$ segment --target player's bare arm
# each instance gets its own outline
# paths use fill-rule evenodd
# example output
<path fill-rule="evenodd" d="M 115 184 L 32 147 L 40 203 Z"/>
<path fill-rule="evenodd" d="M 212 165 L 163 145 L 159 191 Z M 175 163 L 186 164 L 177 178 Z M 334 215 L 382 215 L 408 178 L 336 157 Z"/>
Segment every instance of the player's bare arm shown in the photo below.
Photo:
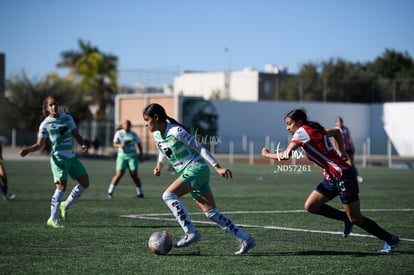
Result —
<path fill-rule="evenodd" d="M 87 154 L 88 152 L 88 148 L 83 139 L 79 133 L 77 129 L 73 129 L 72 132 L 72 134 L 75 139 L 79 145 L 81 145 L 82 152 L 83 154 Z"/>
<path fill-rule="evenodd" d="M 267 148 L 263 148 L 261 152 L 263 157 L 279 160 L 287 160 L 291 157 L 293 150 L 295 150 L 298 146 L 298 144 L 294 143 L 290 143 L 286 149 L 282 152 L 278 152 L 274 153 L 270 152 Z"/>
<path fill-rule="evenodd" d="M 32 152 L 34 152 L 42 148 L 44 144 L 45 139 L 39 137 L 36 142 L 36 143 L 28 147 L 22 149 L 19 153 L 21 157 L 25 157 L 28 154 Z"/>

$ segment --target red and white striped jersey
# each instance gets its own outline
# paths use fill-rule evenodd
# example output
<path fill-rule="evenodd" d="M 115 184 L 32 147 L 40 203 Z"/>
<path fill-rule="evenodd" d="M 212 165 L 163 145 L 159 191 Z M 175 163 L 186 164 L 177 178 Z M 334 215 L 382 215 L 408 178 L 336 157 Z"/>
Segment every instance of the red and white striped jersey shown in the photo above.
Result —
<path fill-rule="evenodd" d="M 304 149 L 307 158 L 315 163 L 322 168 L 323 173 L 326 179 L 330 180 L 333 176 L 334 179 L 340 179 L 342 176 L 342 170 L 350 168 L 350 165 L 343 160 L 341 158 L 337 153 L 332 144 L 329 137 L 327 135 L 327 130 L 320 130 L 312 128 L 308 125 L 302 125 L 293 135 L 291 142 L 293 142 L 299 145 Z"/>

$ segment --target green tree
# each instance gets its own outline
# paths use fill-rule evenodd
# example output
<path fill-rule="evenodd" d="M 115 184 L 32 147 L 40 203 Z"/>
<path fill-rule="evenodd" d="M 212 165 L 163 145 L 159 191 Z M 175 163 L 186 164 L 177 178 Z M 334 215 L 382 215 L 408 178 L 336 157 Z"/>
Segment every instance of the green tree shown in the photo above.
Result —
<path fill-rule="evenodd" d="M 7 88 L 7 98 L 1 99 L 0 117 L 1 125 L 6 129 L 10 129 L 14 128 L 20 131 L 36 132 L 43 117 L 42 110 L 42 102 L 44 98 L 50 95 L 57 97 L 63 106 L 65 111 L 71 113 L 77 123 L 82 120 L 91 119 L 91 114 L 89 110 L 88 103 L 82 96 L 82 92 L 76 89 L 71 82 L 59 79 L 46 78 L 41 81 L 32 81 L 24 74 L 21 76 L 13 76 L 8 79 L 6 84 Z"/>
<path fill-rule="evenodd" d="M 414 100 L 414 62 L 412 57 L 407 52 L 403 53 L 400 53 L 394 50 L 387 49 L 382 56 L 376 58 L 373 62 L 368 64 L 368 69 L 378 76 L 378 85 L 381 86 L 388 99 L 394 101 L 410 101 Z"/>
<path fill-rule="evenodd" d="M 60 67 L 69 68 L 71 73 L 74 78 L 76 83 L 81 87 L 97 106 L 97 110 L 95 114 L 95 120 L 105 120 L 107 116 L 107 106 L 111 101 L 111 96 L 117 92 L 117 57 L 113 55 L 101 53 L 97 47 L 91 46 L 90 43 L 79 40 L 78 42 L 80 50 L 74 51 L 72 50 L 61 52 L 61 62 L 57 64 Z"/>
<path fill-rule="evenodd" d="M 383 55 L 375 59 L 375 61 L 370 63 L 355 63 L 349 62 L 343 59 L 336 59 L 332 58 L 319 64 L 307 63 L 302 66 L 298 75 L 285 79 L 281 84 L 279 100 L 288 100 L 321 101 L 346 102 L 375 102 L 398 101 L 414 101 L 414 60 L 406 53 L 401 53 L 387 49 Z"/>
<path fill-rule="evenodd" d="M 305 101 L 319 101 L 323 100 L 322 95 L 322 87 L 320 79 L 320 76 L 318 72 L 318 66 L 312 63 L 308 63 L 303 65 L 298 75 L 299 79 L 298 88 L 299 86 L 299 94 L 301 98 Z"/>
<path fill-rule="evenodd" d="M 358 63 L 347 62 L 347 61 L 340 59 L 332 59 L 327 62 L 322 62 L 322 73 L 321 75 L 325 82 L 325 86 L 328 101 L 351 102 L 365 102 L 382 101 L 383 99 L 382 94 L 378 86 L 373 84 L 376 80 L 376 75 L 366 69 L 366 65 Z"/>
<path fill-rule="evenodd" d="M 369 64 L 369 69 L 379 76 L 381 77 L 388 78 L 411 77 L 414 77 L 414 62 L 411 56 L 407 52 L 403 53 L 400 53 L 394 50 L 386 49 L 383 55 L 376 58 L 373 62 Z"/>

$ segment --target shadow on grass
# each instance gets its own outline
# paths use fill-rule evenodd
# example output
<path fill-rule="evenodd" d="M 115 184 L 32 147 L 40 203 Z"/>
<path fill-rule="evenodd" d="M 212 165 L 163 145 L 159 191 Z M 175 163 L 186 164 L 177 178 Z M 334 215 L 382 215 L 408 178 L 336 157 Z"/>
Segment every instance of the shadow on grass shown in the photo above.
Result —
<path fill-rule="evenodd" d="M 396 251 L 390 254 L 381 254 L 374 251 L 375 252 L 362 252 L 340 251 L 332 251 L 312 250 L 307 250 L 309 251 L 286 252 L 282 252 L 256 253 L 254 252 L 248 255 L 253 256 L 284 256 L 282 257 L 290 256 L 352 256 L 357 257 L 378 256 L 387 256 L 400 254 L 413 255 L 413 251 Z"/>
<path fill-rule="evenodd" d="M 260 253 L 251 252 L 242 256 L 229 254 L 218 254 L 204 253 L 198 250 L 191 251 L 185 252 L 179 252 L 176 250 L 170 252 L 166 255 L 155 255 L 161 257 L 179 257 L 186 256 L 209 257 L 215 256 L 224 257 L 281 257 L 312 256 L 347 256 L 356 257 L 389 256 L 401 254 L 407 254 L 411 255 L 414 253 L 404 251 L 400 252 L 396 252 L 392 254 L 387 255 L 381 254 L 374 252 L 355 252 L 333 251 L 311 251 L 289 252 Z"/>
<path fill-rule="evenodd" d="M 152 228 L 155 230 L 166 230 L 166 228 L 182 228 L 178 225 L 168 225 L 168 226 L 164 224 L 158 225 L 135 225 L 115 224 L 106 224 L 98 225 L 82 224 L 78 224 L 73 226 L 73 227 L 77 227 L 82 228 L 80 227 L 87 228 L 136 228 L 140 229 L 147 228 Z M 217 226 L 211 225 L 198 225 L 197 228 L 217 228 Z"/>

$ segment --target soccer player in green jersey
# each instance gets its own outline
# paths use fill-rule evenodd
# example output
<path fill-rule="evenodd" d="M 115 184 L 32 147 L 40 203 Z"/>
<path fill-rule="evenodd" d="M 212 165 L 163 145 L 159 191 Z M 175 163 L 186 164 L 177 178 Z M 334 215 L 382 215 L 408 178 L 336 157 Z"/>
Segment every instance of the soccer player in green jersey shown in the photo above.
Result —
<path fill-rule="evenodd" d="M 77 200 L 89 185 L 89 178 L 86 170 L 82 163 L 77 158 L 72 147 L 72 135 L 80 146 L 81 144 L 82 153 L 88 153 L 88 148 L 83 139 L 79 133 L 75 123 L 71 115 L 66 113 L 59 113 L 59 106 L 55 97 L 49 96 L 43 102 L 43 113 L 45 117 L 39 127 L 38 137 L 36 143 L 28 147 L 24 148 L 20 151 L 20 155 L 23 157 L 30 153 L 38 150 L 42 148 L 47 138 L 49 139 L 52 145 L 51 156 L 51 168 L 56 188 L 51 200 L 51 212 L 50 217 L 47 222 L 47 226 L 54 228 L 64 228 L 59 219 L 59 209 L 62 218 L 65 222 L 67 216 L 67 212 L 72 203 Z M 67 185 L 68 175 L 75 179 L 78 183 L 72 190 L 66 201 L 62 201 Z"/>
<path fill-rule="evenodd" d="M 209 183 L 210 179 L 210 171 L 207 162 L 212 166 L 219 175 L 227 179 L 232 177 L 231 171 L 226 168 L 222 168 L 212 154 L 187 131 L 185 127 L 172 118 L 167 115 L 163 107 L 158 104 L 150 104 L 143 111 L 144 124 L 153 135 L 155 143 L 158 147 L 159 153 L 158 161 L 153 171 L 154 175 L 159 176 L 164 160 L 168 160 L 177 172 L 179 176 L 163 193 L 162 198 L 174 215 L 185 233 L 182 239 L 174 245 L 179 248 L 186 246 L 201 239 L 201 235 L 196 229 L 189 216 L 183 204 L 179 198 L 190 192 L 195 202 L 206 216 L 217 224 L 222 229 L 238 240 L 240 243 L 239 249 L 234 253 L 237 255 L 245 254 L 256 245 L 255 240 L 244 232 L 226 216 L 220 212 L 216 207 L 212 191 Z"/>
<path fill-rule="evenodd" d="M 136 187 L 137 197 L 142 199 L 144 196 L 141 181 L 138 175 L 138 159 L 142 164 L 143 158 L 141 141 L 139 137 L 135 132 L 131 130 L 131 122 L 128 120 L 123 120 L 121 127 L 115 134 L 113 140 L 113 146 L 118 149 L 116 163 L 116 173 L 112 179 L 108 189 L 107 197 L 111 199 L 113 198 L 113 194 L 117 185 L 124 174 L 125 170 L 128 168 L 131 177 Z M 137 152 L 138 149 L 139 155 Z"/>

